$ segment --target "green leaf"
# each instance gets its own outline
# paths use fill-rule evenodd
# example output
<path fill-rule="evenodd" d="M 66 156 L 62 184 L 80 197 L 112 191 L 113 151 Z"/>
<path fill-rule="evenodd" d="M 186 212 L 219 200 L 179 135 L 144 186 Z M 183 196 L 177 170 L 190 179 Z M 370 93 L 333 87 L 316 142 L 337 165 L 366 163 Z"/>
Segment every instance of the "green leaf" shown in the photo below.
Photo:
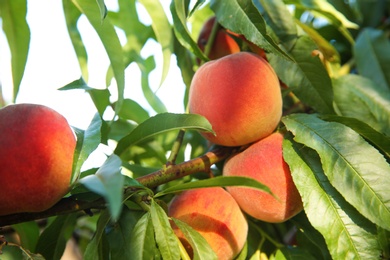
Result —
<path fill-rule="evenodd" d="M 318 230 L 314 228 L 308 219 L 306 214 L 303 210 L 302 212 L 293 217 L 290 221 L 296 226 L 299 231 L 296 232 L 301 232 L 304 238 L 299 238 L 299 233 L 296 234 L 299 245 L 306 248 L 310 247 L 310 252 L 314 255 L 321 259 L 328 260 L 332 259 L 330 254 L 323 236 Z"/>
<path fill-rule="evenodd" d="M 334 100 L 337 108 L 343 116 L 356 118 L 366 123 L 376 130 L 389 136 L 390 136 L 390 93 L 388 90 L 384 91 L 379 88 L 374 82 L 362 76 L 349 74 L 338 78 L 334 80 L 334 94 L 335 92 Z"/>
<path fill-rule="evenodd" d="M 379 152 L 370 145 L 359 135 L 351 129 L 346 126 L 339 123 L 322 121 L 314 115 L 304 114 L 294 114 L 283 118 L 282 120 L 288 130 L 294 134 L 294 140 L 307 146 L 317 151 L 321 159 L 323 169 L 330 182 L 345 199 L 349 203 L 355 207 L 361 214 L 376 224 L 386 229 L 390 230 L 390 197 L 388 191 L 388 187 L 390 187 L 390 179 L 388 175 L 390 171 L 390 166 Z"/>
<path fill-rule="evenodd" d="M 152 220 L 150 212 L 148 212 L 142 216 L 135 225 L 131 234 L 129 247 L 130 257 L 127 259 L 159 259 L 159 253 L 155 239 L 154 231 L 153 226 Z"/>
<path fill-rule="evenodd" d="M 190 189 L 210 187 L 214 187 L 239 186 L 244 186 L 253 188 L 261 190 L 270 194 L 272 194 L 271 190 L 265 185 L 252 178 L 247 177 L 235 176 L 220 176 L 216 177 L 203 180 L 199 180 L 192 182 L 183 183 L 169 187 L 157 193 L 154 197 L 156 198 L 167 194 L 174 193 Z"/>
<path fill-rule="evenodd" d="M 107 16 L 102 23 L 101 11 L 96 1 L 86 0 L 71 0 L 75 5 L 87 18 L 97 33 L 106 51 L 109 58 L 116 82 L 118 94 L 118 99 L 116 108 L 116 112 L 119 111 L 123 101 L 124 89 L 124 70 L 125 68 L 123 59 L 124 53 L 123 55 L 122 47 L 117 34 L 114 27 Z"/>
<path fill-rule="evenodd" d="M 169 72 L 171 56 L 173 51 L 173 37 L 172 28 L 166 16 L 162 5 L 159 1 L 149 0 L 140 0 L 139 2 L 145 7 L 150 16 L 152 20 L 152 27 L 156 37 L 156 39 L 160 44 L 162 49 L 163 57 L 163 65 L 162 75 L 160 83 L 160 87 L 164 81 Z"/>
<path fill-rule="evenodd" d="M 343 13 L 339 12 L 335 7 L 325 0 L 314 0 L 302 1 L 294 0 L 290 0 L 285 2 L 294 4 L 295 8 L 300 9 L 306 11 L 310 10 L 315 17 L 324 18 L 337 28 L 344 36 L 347 39 L 353 44 L 353 37 L 347 28 L 352 29 L 358 29 L 359 27 L 358 25 L 350 21 L 345 17 Z"/>
<path fill-rule="evenodd" d="M 121 212 L 122 207 L 123 193 L 124 177 L 121 173 L 121 159 L 113 153 L 98 170 L 95 174 L 87 176 L 79 180 L 79 182 L 92 191 L 104 197 L 108 204 L 111 215 L 114 220 L 117 220 Z"/>
<path fill-rule="evenodd" d="M 353 51 L 356 64 L 358 72 L 363 76 L 367 77 L 374 81 L 382 90 L 389 91 L 390 87 L 390 43 L 384 32 L 384 31 L 371 28 L 365 28 L 359 34 L 353 47 Z"/>
<path fill-rule="evenodd" d="M 76 224 L 77 218 L 77 214 L 68 214 L 64 215 L 61 215 L 55 218 L 53 222 L 49 226 L 45 228 L 41 235 L 37 244 L 36 252 L 41 254 L 47 259 L 60 259 L 64 252 L 67 242 L 72 235 Z"/>
<path fill-rule="evenodd" d="M 66 24 L 69 36 L 76 54 L 79 64 L 81 70 L 82 76 L 88 82 L 88 57 L 87 52 L 82 40 L 81 35 L 78 29 L 77 24 L 80 17 L 81 13 L 70 0 L 63 0 L 62 2 Z"/>
<path fill-rule="evenodd" d="M 390 231 L 383 229 L 382 228 L 377 226 L 378 237 L 378 241 L 381 247 L 382 253 L 381 255 L 383 259 L 387 259 L 390 258 Z"/>
<path fill-rule="evenodd" d="M 352 129 L 359 134 L 368 141 L 374 146 L 378 149 L 390 160 L 390 138 L 381 133 L 380 133 L 367 124 L 357 119 L 353 118 L 339 116 L 333 115 L 325 115 L 319 117 L 326 121 L 337 122 L 345 125 Z"/>
<path fill-rule="evenodd" d="M 58 89 L 62 91 L 65 90 L 73 90 L 75 89 L 80 90 L 84 90 L 90 94 L 91 98 L 95 105 L 98 111 L 102 118 L 104 112 L 109 105 L 111 104 L 109 99 L 110 97 L 110 91 L 107 89 L 95 89 L 87 85 L 87 84 L 82 77 L 80 79 L 76 80 Z"/>
<path fill-rule="evenodd" d="M 297 247 L 284 247 L 277 250 L 276 250 L 275 254 L 271 255 L 270 260 L 293 260 L 297 259 L 304 260 L 315 260 L 317 259 L 308 252 L 308 251 L 303 248 Z"/>
<path fill-rule="evenodd" d="M 104 18 L 105 18 L 107 14 L 107 10 L 106 6 L 104 2 L 104 0 L 96 0 L 96 2 L 98 5 L 100 11 L 101 21 L 103 24 Z"/>
<path fill-rule="evenodd" d="M 101 138 L 100 131 L 102 123 L 100 116 L 96 114 L 87 129 L 87 130 L 83 131 L 79 129 L 74 129 L 77 137 L 77 142 L 73 165 L 73 174 L 71 183 L 74 183 L 79 177 L 80 171 L 82 166 L 92 152 L 97 148 L 100 143 Z"/>
<path fill-rule="evenodd" d="M 131 120 L 139 124 L 146 120 L 150 117 L 148 112 L 140 105 L 136 101 L 129 99 L 124 99 L 123 105 L 122 106 L 118 114 L 120 118 L 127 120 Z"/>
<path fill-rule="evenodd" d="M 2 27 L 7 39 L 11 54 L 11 65 L 13 84 L 13 103 L 16 100 L 24 73 L 29 50 L 30 38 L 30 30 L 26 20 L 27 8 L 27 0 L 14 0 L 12 1 L 0 1 L 0 15 L 2 22 Z"/>
<path fill-rule="evenodd" d="M 149 83 L 149 77 L 150 73 L 155 67 L 156 66 L 155 61 L 153 56 L 149 56 L 146 60 L 143 60 L 143 63 L 139 62 L 137 63 L 141 71 L 141 80 L 142 90 L 145 98 L 153 109 L 158 113 L 166 112 L 167 110 L 164 104 L 158 97 L 155 92 L 151 89 L 151 87 Z"/>
<path fill-rule="evenodd" d="M 13 225 L 12 226 L 12 227 L 16 232 L 19 237 L 20 241 L 20 245 L 24 248 L 27 249 L 32 252 L 35 252 L 36 245 L 39 237 L 39 232 L 40 232 L 38 224 L 34 221 L 28 221 L 30 222 L 25 222 Z"/>
<path fill-rule="evenodd" d="M 207 260 L 218 259 L 217 256 L 203 236 L 186 223 L 181 221 L 178 219 L 172 218 L 173 221 L 177 226 L 183 233 L 185 237 L 191 246 L 193 251 L 193 259 L 196 260 L 203 260 L 201 259 Z"/>
<path fill-rule="evenodd" d="M 278 76 L 302 102 L 314 108 L 318 112 L 324 114 L 334 114 L 333 105 L 333 92 L 331 80 L 323 64 L 318 57 L 314 57 L 311 55 L 312 51 L 318 49 L 314 42 L 307 36 L 299 37 L 290 53 L 289 53 L 295 62 L 291 62 L 272 54 L 266 55 L 270 63 L 275 70 Z"/>
<path fill-rule="evenodd" d="M 184 114 L 162 113 L 150 118 L 137 126 L 131 133 L 120 140 L 115 150 L 115 154 L 120 155 L 128 148 L 133 145 L 161 133 L 173 130 L 188 129 L 203 131 L 213 132 L 210 123 L 202 116 L 194 114 Z"/>
<path fill-rule="evenodd" d="M 130 246 L 132 242 L 131 239 L 134 228 L 136 224 L 139 220 L 145 213 L 141 211 L 131 211 L 124 207 L 121 216 L 117 222 L 110 225 L 106 228 L 107 232 L 107 239 L 110 245 L 111 258 L 117 260 L 138 259 L 133 257 Z"/>
<path fill-rule="evenodd" d="M 163 209 L 153 200 L 151 201 L 150 213 L 155 233 L 156 242 L 158 246 L 160 252 L 163 259 L 180 259 L 180 251 L 177 239 L 171 227 L 169 222 L 168 217 Z"/>
<path fill-rule="evenodd" d="M 291 49 L 295 43 L 297 38 L 297 29 L 296 24 L 293 17 L 287 7 L 282 0 L 275 0 L 271 1 L 265 0 L 260 0 L 261 5 L 260 7 L 266 12 L 262 15 L 269 18 L 269 24 L 273 31 L 278 37 L 280 41 L 280 43 L 284 45 L 287 50 Z"/>
<path fill-rule="evenodd" d="M 104 242 L 107 242 L 104 237 L 105 231 L 106 226 L 109 224 L 111 218 L 109 213 L 108 210 L 104 210 L 99 217 L 96 228 L 96 231 L 93 237 L 87 246 L 84 253 L 84 259 L 87 260 L 106 259 L 108 258 L 103 258 L 101 257 L 104 252 L 102 252 L 102 245 L 100 245 Z"/>
<path fill-rule="evenodd" d="M 291 57 L 279 47 L 271 37 L 267 29 L 265 21 L 258 10 L 253 4 L 251 0 L 244 0 L 240 1 L 236 0 L 227 1 L 219 0 L 212 0 L 210 6 L 215 13 L 218 21 L 222 26 L 236 33 L 244 35 L 249 41 L 262 48 L 267 52 L 272 52 L 287 60 L 291 61 Z"/>
<path fill-rule="evenodd" d="M 285 139 L 283 145 L 283 155 L 285 160 L 289 164 L 294 182 L 301 195 L 306 215 L 311 223 L 324 237 L 331 255 L 333 259 L 377 259 L 380 254 L 378 243 L 376 237 L 376 230 L 375 225 L 359 214 L 357 210 L 345 201 L 343 197 L 330 183 L 321 167 L 321 162 L 317 153 L 313 150 L 304 146 Z"/>
<path fill-rule="evenodd" d="M 203 60 L 209 60 L 200 49 L 196 42 L 192 38 L 190 33 L 187 27 L 187 21 L 185 4 L 185 0 L 173 0 L 170 6 L 171 13 L 173 21 L 174 27 L 174 32 L 178 40 L 186 49 L 190 50 L 198 57 Z"/>

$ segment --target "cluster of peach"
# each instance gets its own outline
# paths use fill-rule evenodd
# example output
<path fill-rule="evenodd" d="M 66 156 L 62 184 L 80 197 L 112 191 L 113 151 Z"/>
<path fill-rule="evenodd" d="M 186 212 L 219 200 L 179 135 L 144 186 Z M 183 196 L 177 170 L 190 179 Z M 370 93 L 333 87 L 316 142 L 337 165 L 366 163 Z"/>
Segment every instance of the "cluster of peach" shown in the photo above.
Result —
<path fill-rule="evenodd" d="M 227 176 L 244 176 L 253 178 L 268 186 L 275 196 L 259 190 L 237 186 L 195 189 L 186 191 L 176 195 L 169 205 L 169 215 L 184 221 L 200 233 L 210 245 L 220 259 L 232 259 L 240 253 L 247 239 L 248 223 L 243 212 L 256 219 L 272 223 L 284 222 L 302 210 L 301 198 L 293 182 L 290 170 L 283 158 L 282 150 L 283 134 L 276 131 L 282 115 L 282 96 L 278 77 L 265 58 L 261 49 L 250 43 L 253 48 L 251 52 L 242 51 L 234 38 L 238 36 L 221 27 L 217 32 L 209 56 L 210 60 L 199 67 L 192 80 L 189 96 L 189 111 L 207 118 L 216 134 L 202 133 L 204 137 L 212 143 L 224 146 L 248 146 L 245 150 L 232 156 L 225 161 L 222 175 Z M 216 18 L 212 18 L 206 22 L 199 36 L 198 45 L 204 49 Z M 192 250 L 182 232 L 173 225 L 176 234 L 191 256 Z"/>

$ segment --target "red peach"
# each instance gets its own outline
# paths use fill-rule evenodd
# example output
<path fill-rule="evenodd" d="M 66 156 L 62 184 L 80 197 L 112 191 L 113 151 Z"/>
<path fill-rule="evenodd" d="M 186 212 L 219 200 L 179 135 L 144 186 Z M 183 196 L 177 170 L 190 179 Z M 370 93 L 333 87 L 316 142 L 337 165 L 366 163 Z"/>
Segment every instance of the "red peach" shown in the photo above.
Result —
<path fill-rule="evenodd" d="M 216 135 L 209 133 L 202 133 L 204 137 L 213 143 L 225 146 L 239 146 L 251 143 L 267 136 L 273 132 L 279 123 L 282 113 L 282 97 L 278 77 L 268 62 L 258 55 L 246 51 L 226 56 L 217 60 L 211 61 L 206 63 L 198 69 L 193 78 L 190 88 L 188 105 L 190 113 L 199 114 L 205 117 L 211 124 Z"/>
<path fill-rule="evenodd" d="M 255 218 L 264 221 L 274 223 L 283 222 L 299 213 L 303 207 L 300 195 L 293 182 L 289 167 L 283 158 L 282 149 L 283 135 L 279 133 L 274 133 L 269 136 L 253 144 L 241 153 L 234 155 L 225 162 L 223 169 L 223 176 L 242 176 L 251 177 L 268 186 L 278 199 L 267 193 L 258 190 L 242 187 L 227 187 L 227 189 L 237 202 L 243 211 Z"/>
<path fill-rule="evenodd" d="M 248 224 L 241 210 L 234 199 L 227 191 L 220 187 L 213 187 L 211 188 L 202 188 L 185 191 L 174 197 L 169 206 L 168 215 L 172 217 L 180 220 L 188 224 L 202 235 L 217 255 L 219 259 L 233 259 L 242 249 L 246 241 L 248 229 Z M 192 255 L 192 249 L 183 234 L 177 226 L 173 225 L 173 229 L 186 248 L 190 255 Z"/>
<path fill-rule="evenodd" d="M 214 60 L 230 54 L 240 52 L 240 48 L 236 41 L 221 27 L 217 32 L 211 49 L 209 55 L 208 54 L 209 59 Z M 213 27 L 216 19 L 215 16 L 207 20 L 203 26 L 198 38 L 197 43 L 200 49 L 204 51 L 208 42 Z"/>
<path fill-rule="evenodd" d="M 75 135 L 64 117 L 52 109 L 41 105 L 29 104 L 7 105 L 0 110 L 0 176 L 1 186 L 0 215 L 4 215 L 22 212 L 37 212 L 45 210 L 52 206 L 68 192 L 70 185 L 73 162 L 73 156 L 76 143 Z"/>

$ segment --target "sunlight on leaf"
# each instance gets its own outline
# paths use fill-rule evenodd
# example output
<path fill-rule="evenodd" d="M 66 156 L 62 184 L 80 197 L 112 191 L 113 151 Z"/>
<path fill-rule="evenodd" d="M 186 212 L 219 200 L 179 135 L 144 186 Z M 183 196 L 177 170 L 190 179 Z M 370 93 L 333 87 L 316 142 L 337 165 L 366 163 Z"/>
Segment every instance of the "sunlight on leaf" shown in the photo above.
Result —
<path fill-rule="evenodd" d="M 388 175 L 390 171 L 390 166 L 382 155 L 359 135 L 351 129 L 341 123 L 321 121 L 316 115 L 302 114 L 296 114 L 287 116 L 282 119 L 288 130 L 294 134 L 294 140 L 316 150 L 321 159 L 323 169 L 330 182 L 344 198 L 360 212 L 360 213 L 371 221 L 386 229 L 390 230 L 390 196 L 388 190 L 390 186 L 390 179 Z"/>

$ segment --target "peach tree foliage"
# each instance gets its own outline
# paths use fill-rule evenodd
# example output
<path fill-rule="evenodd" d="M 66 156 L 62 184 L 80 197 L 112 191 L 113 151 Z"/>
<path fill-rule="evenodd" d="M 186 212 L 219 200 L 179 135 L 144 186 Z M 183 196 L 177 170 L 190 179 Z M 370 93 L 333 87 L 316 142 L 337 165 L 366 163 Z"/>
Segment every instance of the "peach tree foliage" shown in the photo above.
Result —
<path fill-rule="evenodd" d="M 75 129 L 78 141 L 73 168 L 73 187 L 69 194 L 54 207 L 42 213 L 1 216 L 0 247 L 4 256 L 28 256 L 34 259 L 59 259 L 69 238 L 77 237 L 78 245 L 85 259 L 178 259 L 181 255 L 180 248 L 169 223 L 165 208 L 175 192 L 198 187 L 243 185 L 269 192 L 268 188 L 252 179 L 221 177 L 222 162 L 237 148 L 210 147 L 197 131 L 214 131 L 206 119 L 198 115 L 170 113 L 150 87 L 149 74 L 161 67 L 161 84 L 166 78 L 174 55 L 186 90 L 182 104 L 187 105 L 189 84 L 197 68 L 196 59 L 207 61 L 206 55 L 197 47 L 196 38 L 204 21 L 213 14 L 221 26 L 246 38 L 266 51 L 268 60 L 283 83 L 288 87 L 283 89 L 283 116 L 279 128 L 287 131 L 283 145 L 283 155 L 291 170 L 294 182 L 303 200 L 304 211 L 284 223 L 272 224 L 248 218 L 249 228 L 247 243 L 237 259 L 248 259 L 264 254 L 271 259 L 390 259 L 390 41 L 390 1 L 267 0 L 195 1 L 172 0 L 168 9 L 162 8 L 163 1 L 133 0 L 118 0 L 118 10 L 108 10 L 103 0 L 63 0 L 63 10 L 69 36 L 79 62 L 81 76 L 58 90 L 64 91 L 83 90 L 90 95 L 97 112 L 87 129 Z M 14 100 L 17 96 L 29 50 L 30 30 L 26 20 L 27 4 L 25 0 L 0 1 L 0 16 L 11 54 Z M 96 89 L 88 85 L 87 51 L 77 24 L 82 15 L 86 17 L 98 35 L 110 60 L 106 78 L 107 89 Z M 82 165 L 99 144 L 116 143 L 113 152 L 100 167 L 81 171 Z M 181 223 L 191 239 L 195 259 L 211 259 L 215 257 L 208 244 L 194 231 Z M 154 40 L 161 45 L 162 62 L 158 65 L 154 56 L 144 57 L 141 52 L 147 40 Z M 124 89 L 140 87 L 153 112 L 124 96 Z M 125 69 L 132 64 L 137 65 L 142 76 L 140 82 L 125 81 Z M 151 24 L 142 23 L 138 6 L 144 7 L 151 19 Z M 117 116 L 110 121 L 103 116 L 110 107 Z M 18 233 L 20 241 L 15 243 L 8 235 L 11 229 Z M 112 99 L 109 87 L 115 82 L 117 100 Z M 123 45 L 119 40 L 119 30 L 128 40 Z M 191 147 L 189 159 L 185 156 L 186 147 Z M 171 89 L 174 96 L 177 86 L 163 86 Z M 291 232 L 294 236 L 293 246 L 288 239 Z M 44 218 L 48 221 L 33 221 Z"/>

